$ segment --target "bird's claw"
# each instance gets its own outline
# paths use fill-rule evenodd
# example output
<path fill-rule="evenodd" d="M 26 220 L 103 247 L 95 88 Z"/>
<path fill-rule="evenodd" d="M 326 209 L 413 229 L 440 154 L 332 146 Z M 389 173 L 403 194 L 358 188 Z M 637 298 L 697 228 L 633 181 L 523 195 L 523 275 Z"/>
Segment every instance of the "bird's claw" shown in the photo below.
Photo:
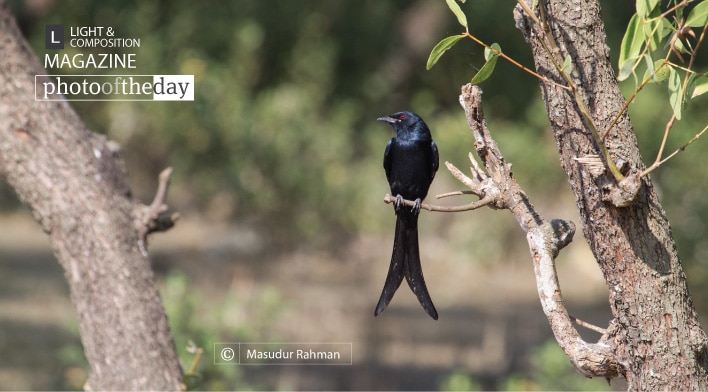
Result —
<path fill-rule="evenodd" d="M 414 206 L 412 207 L 412 211 L 414 215 L 418 215 L 421 208 L 422 202 L 423 201 L 419 198 L 417 198 L 414 202 Z"/>
<path fill-rule="evenodd" d="M 404 204 L 404 200 L 402 196 L 403 195 L 397 194 L 395 198 L 394 205 L 395 211 L 398 211 Z"/>

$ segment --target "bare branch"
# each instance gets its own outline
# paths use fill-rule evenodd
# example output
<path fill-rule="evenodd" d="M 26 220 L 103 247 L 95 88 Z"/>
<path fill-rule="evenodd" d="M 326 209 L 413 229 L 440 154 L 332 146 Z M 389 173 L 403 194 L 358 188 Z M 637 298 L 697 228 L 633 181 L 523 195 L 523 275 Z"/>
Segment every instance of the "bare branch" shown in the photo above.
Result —
<path fill-rule="evenodd" d="M 167 193 L 173 169 L 172 167 L 167 167 L 160 173 L 159 177 L 158 188 L 155 195 L 153 200 L 150 206 L 150 211 L 156 214 L 163 212 L 167 209 L 166 200 Z"/>
<path fill-rule="evenodd" d="M 172 227 L 180 217 L 178 213 L 174 213 L 169 215 L 164 214 L 168 209 L 166 202 L 167 194 L 171 177 L 173 171 L 172 167 L 168 167 L 160 173 L 159 178 L 158 187 L 156 193 L 150 206 L 144 206 L 136 223 L 139 234 L 139 246 L 141 251 L 145 256 L 147 253 L 146 247 L 147 241 L 147 237 L 150 233 L 160 231 L 166 231 Z"/>
<path fill-rule="evenodd" d="M 612 378 L 624 373 L 623 367 L 614 356 L 612 345 L 608 344 L 608 337 L 605 333 L 600 343 L 590 344 L 584 341 L 573 326 L 563 301 L 555 267 L 555 257 L 565 241 L 563 238 L 572 237 L 575 228 L 572 222 L 555 220 L 549 223 L 545 223 L 528 231 L 527 240 L 531 251 L 539 296 L 543 310 L 547 317 L 556 339 L 575 367 L 584 375 L 588 377 L 599 377 Z"/>
<path fill-rule="evenodd" d="M 584 321 L 575 317 L 571 316 L 570 317 L 571 321 L 575 322 L 575 323 L 588 329 L 594 331 L 603 335 L 607 334 L 607 329 L 604 329 L 595 325 Z"/>
<path fill-rule="evenodd" d="M 423 209 L 435 212 L 460 212 L 474 210 L 489 204 L 493 202 L 494 200 L 490 198 L 484 198 L 474 202 L 470 203 L 466 205 L 454 206 L 443 206 L 433 205 L 425 203 L 421 203 L 420 207 Z M 389 194 L 386 194 L 384 198 L 384 202 L 388 204 L 396 202 L 396 197 Z M 415 205 L 414 201 L 406 200 L 404 199 L 402 204 L 412 207 Z"/>
<path fill-rule="evenodd" d="M 470 159 L 473 165 L 472 171 L 479 180 L 477 185 L 473 180 L 471 188 L 473 192 L 478 192 L 486 197 L 491 197 L 494 201 L 494 207 L 502 209 L 509 209 L 525 231 L 542 223 L 542 218 L 538 216 L 525 193 L 514 179 L 512 171 L 512 165 L 507 163 L 503 157 L 495 141 L 488 130 L 481 103 L 481 97 L 482 91 L 478 86 L 464 85 L 460 97 L 460 103 L 465 110 L 466 116 L 474 137 L 476 151 L 486 169 L 486 173 L 477 166 L 471 154 Z"/>
<path fill-rule="evenodd" d="M 435 198 L 438 199 L 454 196 L 456 196 L 468 194 L 474 194 L 474 192 L 470 191 L 466 191 L 462 190 L 464 191 L 454 191 L 436 195 Z"/>
<path fill-rule="evenodd" d="M 581 373 L 589 377 L 601 376 L 608 379 L 624 373 L 624 368 L 613 354 L 613 346 L 609 336 L 612 332 L 604 331 L 599 343 L 591 344 L 584 341 L 573 325 L 573 319 L 568 314 L 563 301 L 555 267 L 555 260 L 560 250 L 571 242 L 575 231 L 575 225 L 572 221 L 558 220 L 547 221 L 537 213 L 526 194 L 515 180 L 511 171 L 511 165 L 506 163 L 496 143 L 492 138 L 484 119 L 481 100 L 482 91 L 479 87 L 468 85 L 463 86 L 460 100 L 474 136 L 477 152 L 486 169 L 486 173 L 476 167 L 472 169 L 473 173 L 483 173 L 473 180 L 459 173 L 455 176 L 471 188 L 473 193 L 482 194 L 493 200 L 495 206 L 510 210 L 523 230 L 527 232 L 527 241 L 532 255 L 538 291 L 543 310 L 558 342 L 573 364 Z"/>

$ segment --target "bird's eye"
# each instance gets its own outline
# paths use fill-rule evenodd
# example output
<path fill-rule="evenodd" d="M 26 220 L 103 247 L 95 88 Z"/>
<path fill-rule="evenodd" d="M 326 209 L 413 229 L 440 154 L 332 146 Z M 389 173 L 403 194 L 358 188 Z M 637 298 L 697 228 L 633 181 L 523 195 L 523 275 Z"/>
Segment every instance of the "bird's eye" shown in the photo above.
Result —
<path fill-rule="evenodd" d="M 399 117 L 400 120 L 405 120 L 407 117 L 407 115 L 405 114 L 401 114 Z"/>

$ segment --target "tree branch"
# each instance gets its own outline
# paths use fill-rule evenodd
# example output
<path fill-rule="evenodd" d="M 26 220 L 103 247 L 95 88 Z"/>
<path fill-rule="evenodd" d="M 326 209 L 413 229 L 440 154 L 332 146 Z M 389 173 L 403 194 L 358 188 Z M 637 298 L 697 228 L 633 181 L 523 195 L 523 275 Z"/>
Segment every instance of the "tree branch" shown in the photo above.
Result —
<path fill-rule="evenodd" d="M 575 367 L 585 376 L 612 378 L 624 373 L 624 368 L 614 356 L 613 346 L 610 340 L 611 331 L 605 331 L 599 343 L 589 344 L 583 340 L 573 325 L 572 319 L 568 314 L 563 301 L 555 267 L 555 260 L 560 250 L 571 242 L 575 231 L 574 222 L 554 219 L 548 222 L 536 212 L 528 197 L 513 177 L 510 164 L 506 163 L 496 143 L 492 138 L 483 115 L 481 96 L 482 92 L 479 87 L 468 84 L 463 86 L 460 101 L 475 139 L 475 146 L 488 174 L 481 176 L 482 170 L 473 164 L 473 180 L 466 176 L 461 181 L 470 187 L 475 194 L 484 194 L 494 206 L 510 210 L 522 229 L 527 232 L 527 241 L 532 255 L 538 291 L 543 310 L 547 317 L 556 339 Z M 481 192 L 483 182 L 485 192 Z"/>
<path fill-rule="evenodd" d="M 169 215 L 164 214 L 169 208 L 166 203 L 167 194 L 171 177 L 173 171 L 172 167 L 168 167 L 160 173 L 159 178 L 158 187 L 156 193 L 150 206 L 145 206 L 141 209 L 136 223 L 139 235 L 139 247 L 143 255 L 147 255 L 147 251 L 146 247 L 147 241 L 147 237 L 150 233 L 160 231 L 166 231 L 172 227 L 180 217 L 178 213 L 174 213 Z"/>
<path fill-rule="evenodd" d="M 517 220 L 522 229 L 526 231 L 543 223 L 543 219 L 537 214 L 525 193 L 513 177 L 512 166 L 506 162 L 494 140 L 488 130 L 481 103 L 481 97 L 482 91 L 478 86 L 464 85 L 460 97 L 460 103 L 465 110 L 466 116 L 474 137 L 476 152 L 486 169 L 486 173 L 475 163 L 471 153 L 469 158 L 473 163 L 473 179 L 469 180 L 460 177 L 461 173 L 455 176 L 473 191 L 494 199 L 494 206 L 501 209 L 509 209 Z"/>
<path fill-rule="evenodd" d="M 474 202 L 470 203 L 466 205 L 454 206 L 442 206 L 429 204 L 425 203 L 421 203 L 420 207 L 423 209 L 435 212 L 460 212 L 474 210 L 489 204 L 493 202 L 493 198 L 484 198 Z M 389 194 L 386 194 L 384 198 L 384 202 L 388 204 L 396 202 L 396 197 Z M 403 199 L 403 204 L 411 207 L 415 207 L 415 202 L 409 200 Z"/>
<path fill-rule="evenodd" d="M 555 267 L 555 259 L 561 247 L 570 242 L 575 230 L 574 224 L 569 221 L 554 220 L 535 227 L 527 232 L 527 239 L 532 255 L 537 286 L 542 308 L 548 319 L 556 339 L 563 350 L 577 369 L 587 377 L 595 377 L 614 378 L 623 372 L 622 367 L 613 354 L 613 346 L 606 331 L 600 343 L 590 344 L 584 341 L 574 327 L 563 301 Z"/>
<path fill-rule="evenodd" d="M 588 329 L 594 331 L 603 335 L 607 334 L 607 329 L 604 329 L 582 320 L 572 316 L 570 316 L 571 321 L 575 322 L 575 323 Z"/>

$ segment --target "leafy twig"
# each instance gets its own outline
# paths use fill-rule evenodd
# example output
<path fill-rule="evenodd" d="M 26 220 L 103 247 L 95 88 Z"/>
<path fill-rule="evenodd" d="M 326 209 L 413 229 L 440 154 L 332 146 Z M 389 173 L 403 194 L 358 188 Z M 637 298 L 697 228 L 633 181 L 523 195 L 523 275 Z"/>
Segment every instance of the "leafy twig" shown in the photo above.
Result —
<path fill-rule="evenodd" d="M 542 28 L 539 41 L 557 71 L 566 82 L 572 93 L 575 102 L 586 126 L 591 132 L 609 170 L 617 182 L 623 181 L 624 177 L 612 159 L 598 132 L 597 128 L 583 99 L 577 87 L 569 75 L 565 71 L 561 62 L 560 63 L 553 53 L 560 53 L 560 49 L 554 39 L 548 27 L 543 13 L 544 19 L 542 23 L 523 0 L 516 0 L 519 5 L 534 22 L 534 23 Z M 546 39 L 551 46 L 547 46 Z M 542 10 L 544 8 L 538 7 Z"/>
<path fill-rule="evenodd" d="M 685 144 L 663 159 L 663 153 L 670 132 L 676 120 L 675 112 L 666 124 L 664 134 L 655 160 L 653 164 L 642 172 L 639 176 L 645 176 L 679 153 L 683 151 L 691 144 L 700 138 L 705 133 L 708 128 L 708 126 L 705 127 Z M 690 78 L 690 73 L 696 58 L 698 50 L 700 47 L 705 37 L 708 25 L 705 25 L 692 52 L 683 82 L 680 94 L 684 97 Z"/>
<path fill-rule="evenodd" d="M 640 174 L 640 178 L 647 175 L 667 161 L 672 158 L 679 153 L 684 151 L 688 146 L 700 138 L 708 129 L 708 125 L 705 127 L 691 139 L 685 144 L 663 159 L 655 161 L 651 166 L 646 169 Z M 662 149 L 664 143 L 662 141 Z"/>
<path fill-rule="evenodd" d="M 562 85 L 547 78 L 539 74 L 525 66 L 521 64 L 517 61 L 492 46 L 485 43 L 478 38 L 467 31 L 463 35 L 468 38 L 490 50 L 500 57 L 508 61 L 513 65 L 539 79 L 543 81 L 554 85 L 557 87 L 569 90 L 571 89 L 568 86 Z"/>
<path fill-rule="evenodd" d="M 601 136 L 601 140 L 604 141 L 607 136 L 617 123 L 622 116 L 628 109 L 629 106 L 638 95 L 639 92 L 648 84 L 652 81 L 653 76 L 649 74 L 635 90 L 632 95 L 628 98 L 623 106 L 605 130 Z M 653 70 L 655 75 L 661 68 L 665 66 L 668 62 L 666 60 Z"/>

